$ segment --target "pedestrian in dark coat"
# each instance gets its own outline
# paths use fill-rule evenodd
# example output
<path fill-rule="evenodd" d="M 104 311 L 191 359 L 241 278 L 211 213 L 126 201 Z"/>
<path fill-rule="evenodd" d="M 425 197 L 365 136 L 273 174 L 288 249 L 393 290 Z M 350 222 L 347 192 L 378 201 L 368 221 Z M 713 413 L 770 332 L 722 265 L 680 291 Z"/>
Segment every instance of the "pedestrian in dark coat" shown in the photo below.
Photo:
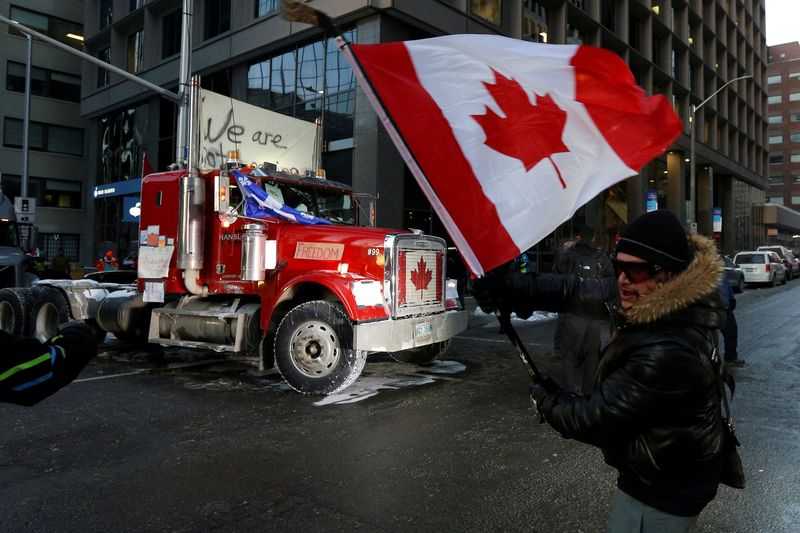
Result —
<path fill-rule="evenodd" d="M 600 353 L 603 320 L 580 313 L 560 312 L 554 336 L 554 349 L 562 363 L 562 376 L 561 383 L 565 390 L 587 393 L 591 391 Z M 594 231 L 591 227 L 579 227 L 576 232 L 574 243 L 559 254 L 553 273 L 560 274 L 575 274 L 583 278 L 599 279 L 615 277 L 610 258 L 605 252 L 596 247 Z"/>
<path fill-rule="evenodd" d="M 718 287 L 723 269 L 712 240 L 695 234 L 688 239 L 676 216 L 661 210 L 644 214 L 632 222 L 618 241 L 615 256 L 616 282 L 581 279 L 576 276 L 533 276 L 516 274 L 478 286 L 476 296 L 483 307 L 497 306 L 524 315 L 535 309 L 581 312 L 593 315 L 604 312 L 611 315 L 616 330 L 602 354 L 592 392 L 584 395 L 563 390 L 551 380 L 531 387 L 531 397 L 544 420 L 563 436 L 599 447 L 607 463 L 618 470 L 617 490 L 609 521 L 609 531 L 691 531 L 704 507 L 715 497 L 722 472 L 721 448 L 723 435 L 717 364 L 714 359 L 715 336 L 725 319 Z"/>
<path fill-rule="evenodd" d="M 719 288 L 726 316 L 726 321 L 725 325 L 721 330 L 724 347 L 724 363 L 734 366 L 744 366 L 745 361 L 738 357 L 738 326 L 734 312 L 737 302 L 734 294 L 725 276 L 723 276 Z"/>

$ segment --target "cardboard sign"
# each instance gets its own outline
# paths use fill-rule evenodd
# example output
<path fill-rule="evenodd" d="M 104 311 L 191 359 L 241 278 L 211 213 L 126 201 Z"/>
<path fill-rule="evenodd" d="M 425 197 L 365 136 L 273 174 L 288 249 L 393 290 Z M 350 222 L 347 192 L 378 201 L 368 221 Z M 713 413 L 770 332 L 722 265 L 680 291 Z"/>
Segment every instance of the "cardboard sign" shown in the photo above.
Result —
<path fill-rule="evenodd" d="M 171 258 L 174 250 L 174 246 L 158 246 L 156 247 L 146 246 L 139 249 L 138 266 L 138 277 L 146 279 L 158 279 L 167 277 Z"/>

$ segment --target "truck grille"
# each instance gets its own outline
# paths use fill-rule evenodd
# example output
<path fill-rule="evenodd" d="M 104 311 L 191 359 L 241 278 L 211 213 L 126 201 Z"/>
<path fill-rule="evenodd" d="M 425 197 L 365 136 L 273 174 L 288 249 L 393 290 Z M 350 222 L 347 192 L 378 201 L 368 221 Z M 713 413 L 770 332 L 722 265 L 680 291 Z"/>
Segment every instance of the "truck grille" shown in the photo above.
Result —
<path fill-rule="evenodd" d="M 445 307 L 444 295 L 446 246 L 443 240 L 434 237 L 417 235 L 403 235 L 394 237 L 391 255 L 392 259 L 391 264 L 387 264 L 392 282 L 392 309 L 394 318 L 423 314 L 430 314 L 444 311 Z"/>

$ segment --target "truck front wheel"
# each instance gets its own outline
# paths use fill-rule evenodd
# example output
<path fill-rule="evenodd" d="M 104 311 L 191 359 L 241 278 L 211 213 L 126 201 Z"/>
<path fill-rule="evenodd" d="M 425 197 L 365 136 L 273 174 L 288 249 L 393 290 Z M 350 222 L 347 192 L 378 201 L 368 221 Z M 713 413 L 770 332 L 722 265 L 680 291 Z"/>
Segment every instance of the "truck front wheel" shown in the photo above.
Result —
<path fill-rule="evenodd" d="M 389 355 L 395 360 L 402 363 L 411 364 L 426 364 L 431 362 L 438 357 L 446 352 L 452 342 L 449 338 L 448 340 L 434 343 L 424 346 L 391 353 Z"/>
<path fill-rule="evenodd" d="M 358 351 L 353 348 L 353 329 L 349 319 L 340 304 L 323 301 L 312 301 L 300 305 L 288 312 L 279 325 L 275 337 L 274 351 L 276 364 L 281 375 L 292 388 L 304 394 L 331 394 L 342 390 L 354 382 L 363 369 L 368 354 L 364 351 Z"/>

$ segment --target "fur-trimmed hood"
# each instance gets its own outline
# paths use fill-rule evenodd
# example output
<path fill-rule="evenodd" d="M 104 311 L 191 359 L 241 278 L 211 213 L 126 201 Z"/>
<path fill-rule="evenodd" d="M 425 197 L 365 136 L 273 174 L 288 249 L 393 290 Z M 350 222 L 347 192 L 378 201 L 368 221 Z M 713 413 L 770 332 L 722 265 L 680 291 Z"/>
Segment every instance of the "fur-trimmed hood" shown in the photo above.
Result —
<path fill-rule="evenodd" d="M 679 312 L 717 290 L 723 271 L 723 264 L 718 256 L 715 244 L 712 240 L 700 235 L 692 235 L 689 239 L 689 244 L 693 254 L 693 259 L 685 270 L 673 276 L 665 282 L 656 287 L 652 292 L 642 297 L 630 308 L 624 312 L 625 320 L 630 324 L 642 325 L 654 322 L 662 318 Z"/>

